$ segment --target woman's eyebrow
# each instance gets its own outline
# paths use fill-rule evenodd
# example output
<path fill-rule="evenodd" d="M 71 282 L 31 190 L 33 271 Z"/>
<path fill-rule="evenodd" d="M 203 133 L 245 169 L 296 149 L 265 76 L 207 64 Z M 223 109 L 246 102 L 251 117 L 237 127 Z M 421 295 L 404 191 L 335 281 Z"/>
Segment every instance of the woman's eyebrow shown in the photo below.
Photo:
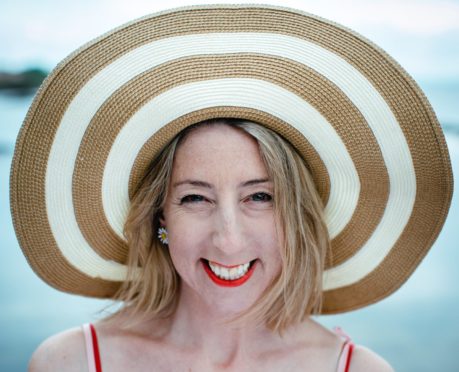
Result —
<path fill-rule="evenodd" d="M 175 182 L 172 186 L 175 188 L 184 184 L 201 187 L 208 188 L 213 188 L 213 185 L 207 182 L 198 180 L 186 179 L 186 180 Z M 263 183 L 271 182 L 271 180 L 267 178 L 264 178 L 260 179 L 255 179 L 246 181 L 239 184 L 239 187 L 245 187 Z"/>
<path fill-rule="evenodd" d="M 245 187 L 255 185 L 262 183 L 272 182 L 271 181 L 271 180 L 267 178 L 262 178 L 264 179 L 256 179 L 247 181 L 240 184 L 239 187 Z"/>
<path fill-rule="evenodd" d="M 173 186 L 174 188 L 180 186 L 184 184 L 188 184 L 194 186 L 202 187 L 207 188 L 212 188 L 213 186 L 209 183 L 202 181 L 197 180 L 193 180 L 187 179 L 188 180 L 179 181 L 174 183 Z"/>

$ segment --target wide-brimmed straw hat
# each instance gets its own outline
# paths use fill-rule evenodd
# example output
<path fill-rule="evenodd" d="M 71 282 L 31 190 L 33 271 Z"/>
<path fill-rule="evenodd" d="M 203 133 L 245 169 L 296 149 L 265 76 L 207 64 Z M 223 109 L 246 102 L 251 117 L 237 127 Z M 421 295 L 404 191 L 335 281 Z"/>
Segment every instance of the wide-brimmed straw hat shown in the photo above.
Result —
<path fill-rule="evenodd" d="M 271 128 L 287 139 L 306 160 L 325 205 L 326 220 L 332 241 L 332 251 L 324 275 L 324 313 L 347 311 L 378 301 L 395 291 L 412 273 L 434 242 L 444 223 L 452 196 L 452 173 L 445 140 L 435 115 L 420 88 L 394 60 L 378 47 L 353 31 L 332 22 L 294 9 L 261 5 L 208 5 L 180 8 L 153 14 L 124 25 L 84 45 L 56 67 L 40 88 L 27 115 L 16 144 L 11 175 L 11 205 L 15 229 L 21 247 L 34 271 L 49 284 L 63 291 L 94 297 L 112 297 L 126 273 L 125 261 L 127 250 L 122 232 L 132 193 L 153 158 L 181 129 L 203 120 L 222 117 L 247 119 Z"/>

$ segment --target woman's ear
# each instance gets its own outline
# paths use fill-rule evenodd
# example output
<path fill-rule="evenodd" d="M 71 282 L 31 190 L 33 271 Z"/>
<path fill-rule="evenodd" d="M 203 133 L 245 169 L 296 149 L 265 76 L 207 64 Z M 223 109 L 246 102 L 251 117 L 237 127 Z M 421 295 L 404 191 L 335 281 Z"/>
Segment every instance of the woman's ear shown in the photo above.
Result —
<path fill-rule="evenodd" d="M 162 210 L 161 210 L 158 215 L 159 220 L 161 227 L 166 227 L 166 221 Z"/>

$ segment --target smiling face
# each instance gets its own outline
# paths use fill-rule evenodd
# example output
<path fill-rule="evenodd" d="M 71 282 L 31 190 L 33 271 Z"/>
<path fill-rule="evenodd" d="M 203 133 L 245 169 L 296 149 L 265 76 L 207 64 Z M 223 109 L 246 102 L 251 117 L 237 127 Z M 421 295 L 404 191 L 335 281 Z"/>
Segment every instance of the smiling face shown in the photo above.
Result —
<path fill-rule="evenodd" d="M 212 125 L 195 128 L 184 140 L 176 151 L 168 196 L 165 202 L 161 223 L 168 229 L 169 250 L 174 265 L 182 280 L 182 296 L 205 302 L 227 314 L 244 310 L 254 303 L 270 283 L 279 273 L 282 266 L 280 252 L 281 241 L 278 236 L 272 197 L 273 186 L 261 157 L 256 140 L 242 130 L 226 125 Z"/>

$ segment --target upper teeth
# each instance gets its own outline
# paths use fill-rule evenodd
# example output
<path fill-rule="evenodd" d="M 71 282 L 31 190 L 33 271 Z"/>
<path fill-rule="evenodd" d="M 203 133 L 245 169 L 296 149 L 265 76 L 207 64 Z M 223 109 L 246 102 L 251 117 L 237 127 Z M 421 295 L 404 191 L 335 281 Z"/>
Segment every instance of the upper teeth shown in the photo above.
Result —
<path fill-rule="evenodd" d="M 248 263 L 237 266 L 231 268 L 227 268 L 219 265 L 213 262 L 209 261 L 209 265 L 212 271 L 219 277 L 226 280 L 233 280 L 238 279 L 246 274 L 249 268 L 250 264 L 251 263 Z"/>

